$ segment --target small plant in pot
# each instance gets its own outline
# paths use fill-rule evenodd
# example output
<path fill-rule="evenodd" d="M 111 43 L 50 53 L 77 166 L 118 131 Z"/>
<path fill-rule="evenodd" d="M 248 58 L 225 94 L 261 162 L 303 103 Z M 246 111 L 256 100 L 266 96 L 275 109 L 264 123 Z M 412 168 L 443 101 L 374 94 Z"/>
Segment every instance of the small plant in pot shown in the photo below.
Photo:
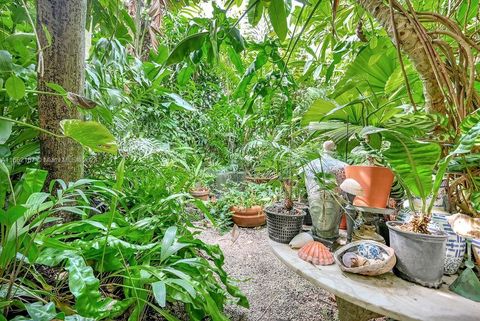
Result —
<path fill-rule="evenodd" d="M 282 182 L 284 194 L 284 198 L 283 202 L 277 202 L 265 208 L 265 212 L 267 215 L 268 230 L 270 239 L 280 243 L 288 244 L 301 230 L 303 224 L 303 220 L 306 213 L 302 207 L 295 206 L 292 196 L 292 189 L 293 189 L 291 180 L 285 180 Z"/>
<path fill-rule="evenodd" d="M 193 197 L 207 202 L 210 198 L 210 189 L 207 187 L 210 181 L 212 181 L 213 177 L 214 176 L 210 175 L 202 168 L 203 163 L 200 159 L 197 163 L 193 171 L 193 175 L 190 186 L 189 192 Z"/>
<path fill-rule="evenodd" d="M 441 285 L 444 268 L 444 262 L 446 250 L 446 243 L 448 235 L 442 231 L 437 230 L 429 226 L 433 205 L 442 182 L 450 156 L 441 159 L 441 147 L 435 143 L 420 142 L 396 132 L 390 131 L 384 133 L 384 137 L 390 142 L 389 148 L 382 153 L 392 168 L 399 181 L 405 188 L 410 201 L 414 195 L 422 200 L 421 210 L 416 212 L 411 221 L 407 223 L 398 221 L 387 222 L 390 240 L 390 245 L 395 251 L 397 258 L 395 271 L 400 277 L 427 287 L 437 288 Z M 430 202 L 426 201 L 430 198 Z"/>
<path fill-rule="evenodd" d="M 393 172 L 388 168 L 380 165 L 382 162 L 381 157 L 371 148 L 369 135 L 365 135 L 364 138 L 358 138 L 360 145 L 354 148 L 350 153 L 356 156 L 355 163 L 359 165 L 350 165 L 345 167 L 345 177 L 353 179 L 359 183 L 364 193 L 360 196 L 356 196 L 353 202 L 354 205 L 378 208 L 384 208 L 387 206 L 394 178 Z"/>
<path fill-rule="evenodd" d="M 294 175 L 294 171 L 300 168 L 306 161 L 302 156 L 301 151 L 288 148 L 286 153 L 284 149 L 278 153 L 275 158 L 277 161 L 277 171 L 283 192 L 283 200 L 272 204 L 264 209 L 267 216 L 267 224 L 270 239 L 280 243 L 288 244 L 301 230 L 306 213 L 304 204 L 294 202 L 294 191 L 300 190 L 302 186 L 298 183 L 299 179 L 299 175 Z M 303 195 L 304 191 L 298 191 Z"/>
<path fill-rule="evenodd" d="M 228 212 L 231 219 L 237 226 L 244 227 L 257 227 L 265 224 L 266 218 L 263 210 L 263 206 L 270 201 L 274 193 L 268 185 L 261 185 L 250 183 L 230 183 L 223 193 L 216 205 L 219 211 L 223 213 Z"/>
<path fill-rule="evenodd" d="M 244 190 L 239 190 L 235 193 L 233 202 L 230 210 L 233 214 L 232 219 L 235 224 L 241 227 L 257 227 L 265 224 L 266 220 L 266 217 L 263 211 L 263 206 L 271 200 L 272 192 L 268 186 L 249 183 L 243 185 Z"/>
<path fill-rule="evenodd" d="M 275 150 L 271 147 L 271 142 L 261 139 L 255 139 L 250 141 L 242 148 L 241 153 L 243 158 L 241 162 L 246 173 L 245 180 L 258 184 L 265 184 L 277 179 L 279 178 L 271 168 L 275 168 L 275 161 L 274 156 Z"/>

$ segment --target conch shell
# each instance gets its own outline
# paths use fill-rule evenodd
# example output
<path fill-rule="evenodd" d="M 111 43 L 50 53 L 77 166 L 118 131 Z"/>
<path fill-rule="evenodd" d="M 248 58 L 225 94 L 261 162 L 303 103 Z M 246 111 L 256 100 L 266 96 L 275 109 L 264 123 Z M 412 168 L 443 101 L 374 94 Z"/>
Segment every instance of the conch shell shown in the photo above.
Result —
<path fill-rule="evenodd" d="M 302 247 L 298 252 L 298 256 L 303 260 L 311 263 L 315 265 L 330 265 L 334 263 L 334 259 L 332 254 L 328 249 L 328 248 L 321 243 L 316 241 L 311 241 Z"/>
<path fill-rule="evenodd" d="M 475 219 L 469 216 L 462 214 L 456 214 L 447 217 L 447 220 L 456 234 L 466 238 L 480 238 L 480 218 Z"/>
<path fill-rule="evenodd" d="M 297 235 L 290 241 L 289 246 L 294 249 L 297 249 L 302 247 L 306 244 L 314 240 L 312 236 L 309 233 L 303 232 Z"/>

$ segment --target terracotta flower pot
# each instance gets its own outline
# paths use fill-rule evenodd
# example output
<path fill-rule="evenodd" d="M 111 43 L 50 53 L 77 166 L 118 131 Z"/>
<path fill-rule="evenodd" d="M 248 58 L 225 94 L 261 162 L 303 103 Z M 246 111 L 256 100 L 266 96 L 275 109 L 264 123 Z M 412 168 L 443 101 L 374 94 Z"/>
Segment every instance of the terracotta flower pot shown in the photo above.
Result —
<path fill-rule="evenodd" d="M 204 201 L 208 201 L 209 200 L 210 190 L 206 188 L 202 188 L 204 189 L 194 189 L 190 191 L 190 193 L 193 197 Z"/>
<path fill-rule="evenodd" d="M 259 226 L 264 225 L 266 221 L 266 217 L 261 206 L 253 206 L 249 208 L 238 207 L 233 205 L 230 209 L 231 212 L 233 212 L 232 220 L 233 220 L 235 224 L 241 227 L 255 227 Z"/>
<path fill-rule="evenodd" d="M 385 167 L 373 166 L 346 166 L 345 169 L 346 178 L 351 178 L 357 181 L 362 187 L 364 194 L 361 196 L 355 196 L 354 205 L 378 208 L 386 208 L 394 177 L 393 171 Z"/>

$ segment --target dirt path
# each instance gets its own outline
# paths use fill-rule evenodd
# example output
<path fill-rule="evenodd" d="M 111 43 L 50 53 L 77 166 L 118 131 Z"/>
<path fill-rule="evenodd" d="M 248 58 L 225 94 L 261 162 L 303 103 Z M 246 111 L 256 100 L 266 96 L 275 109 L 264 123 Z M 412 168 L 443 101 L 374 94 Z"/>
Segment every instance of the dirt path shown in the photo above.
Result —
<path fill-rule="evenodd" d="M 241 281 L 239 286 L 250 301 L 250 310 L 235 306 L 228 306 L 225 311 L 233 321 L 288 321 L 292 320 L 301 321 L 332 321 L 337 320 L 337 313 L 336 304 L 331 294 L 313 286 L 306 280 L 291 271 L 273 255 L 269 248 L 267 228 L 256 229 L 239 229 L 239 237 L 234 243 L 230 234 L 221 236 L 218 232 L 212 229 L 205 229 L 199 237 L 210 244 L 218 244 L 223 250 L 225 257 L 225 268 L 231 277 Z"/>

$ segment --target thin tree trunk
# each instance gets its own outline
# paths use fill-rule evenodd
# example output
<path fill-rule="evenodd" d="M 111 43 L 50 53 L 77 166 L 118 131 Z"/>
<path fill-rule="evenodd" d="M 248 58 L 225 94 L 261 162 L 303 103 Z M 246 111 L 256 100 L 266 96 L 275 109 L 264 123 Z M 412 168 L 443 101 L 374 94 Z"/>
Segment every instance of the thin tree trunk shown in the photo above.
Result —
<path fill-rule="evenodd" d="M 426 103 L 426 110 L 430 112 L 437 112 L 445 114 L 446 112 L 445 98 L 441 87 L 438 82 L 429 59 L 427 51 L 415 29 L 406 16 L 399 12 L 395 12 L 394 17 L 397 27 L 399 38 L 399 45 L 401 50 L 408 56 L 419 74 L 423 84 Z M 359 4 L 376 19 L 387 32 L 391 39 L 395 44 L 395 38 L 393 25 L 391 19 L 389 8 L 382 0 L 358 0 Z"/>
<path fill-rule="evenodd" d="M 38 87 L 41 92 L 53 92 L 46 84 L 51 83 L 60 85 L 67 91 L 82 95 L 84 86 L 85 40 L 86 8 L 87 0 L 37 0 L 37 30 L 43 53 L 43 72 L 41 67 L 38 73 Z M 40 138 L 41 166 L 49 172 L 49 181 L 53 179 L 61 179 L 67 182 L 78 180 L 83 174 L 83 148 L 73 140 L 66 138 L 61 139 L 42 134 Z M 40 126 L 45 129 L 56 133 L 60 132 L 59 122 L 64 119 L 81 118 L 77 108 L 67 106 L 62 97 L 42 94 L 38 94 L 38 106 Z M 42 66 L 42 61 L 39 61 L 39 66 Z M 41 55 L 38 60 L 42 60 Z"/>

